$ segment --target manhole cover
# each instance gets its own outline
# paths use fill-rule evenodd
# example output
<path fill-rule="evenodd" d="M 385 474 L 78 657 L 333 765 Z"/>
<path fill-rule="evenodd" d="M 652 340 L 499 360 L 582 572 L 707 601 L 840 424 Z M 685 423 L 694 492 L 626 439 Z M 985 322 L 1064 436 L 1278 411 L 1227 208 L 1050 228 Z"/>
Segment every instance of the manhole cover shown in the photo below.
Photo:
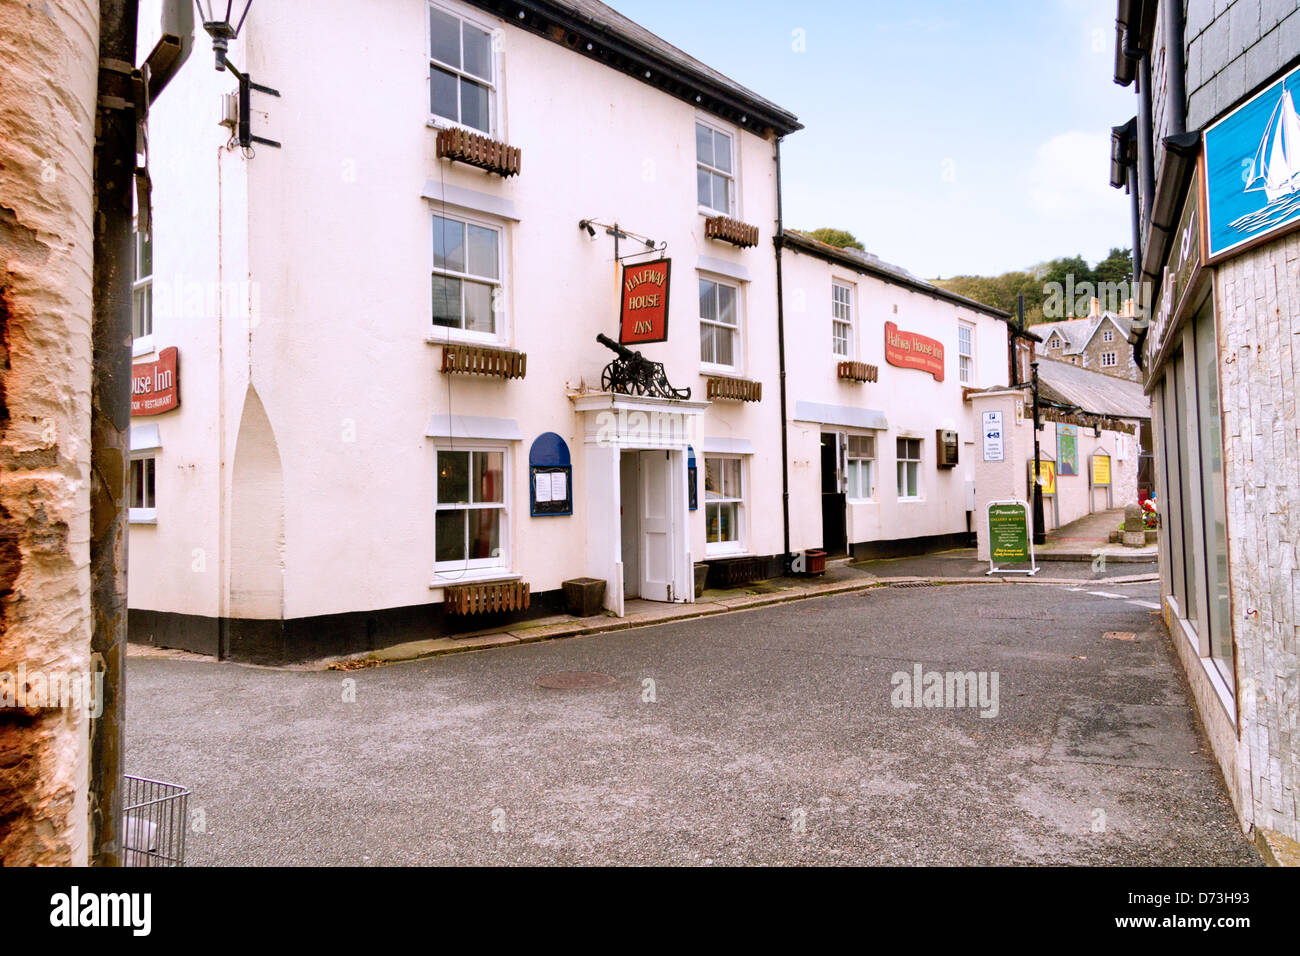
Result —
<path fill-rule="evenodd" d="M 1110 631 L 1103 634 L 1104 639 L 1126 641 L 1135 641 L 1135 632 L 1126 632 Z"/>
<path fill-rule="evenodd" d="M 553 674 L 543 675 L 536 680 L 537 685 L 544 688 L 563 690 L 578 690 L 610 686 L 616 683 L 615 678 L 604 674 L 592 672 L 563 672 Z"/>

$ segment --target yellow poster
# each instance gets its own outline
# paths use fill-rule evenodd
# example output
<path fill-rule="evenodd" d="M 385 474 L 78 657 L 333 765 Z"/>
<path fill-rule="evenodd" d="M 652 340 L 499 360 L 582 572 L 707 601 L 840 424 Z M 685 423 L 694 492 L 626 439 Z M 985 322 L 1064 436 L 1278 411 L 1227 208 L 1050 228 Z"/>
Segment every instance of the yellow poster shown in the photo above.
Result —
<path fill-rule="evenodd" d="M 1055 494 L 1055 487 L 1056 477 L 1055 462 L 1050 460 L 1041 460 L 1041 471 L 1039 481 L 1042 487 L 1042 494 L 1045 496 L 1051 496 Z M 1030 459 L 1029 466 L 1032 474 L 1034 462 Z"/>
<path fill-rule="evenodd" d="M 1094 487 L 1100 487 L 1109 486 L 1111 482 L 1110 456 L 1099 453 L 1093 456 L 1092 463 L 1092 481 Z"/>

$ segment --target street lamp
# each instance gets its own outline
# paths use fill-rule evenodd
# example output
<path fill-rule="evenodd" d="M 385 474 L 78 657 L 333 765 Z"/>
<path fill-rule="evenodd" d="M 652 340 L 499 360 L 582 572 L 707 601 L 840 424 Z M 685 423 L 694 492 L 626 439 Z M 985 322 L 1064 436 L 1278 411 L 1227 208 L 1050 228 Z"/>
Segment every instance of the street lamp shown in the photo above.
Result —
<path fill-rule="evenodd" d="M 237 38 L 251 7 L 252 0 L 243 0 L 239 4 L 232 0 L 227 0 L 224 4 L 218 0 L 194 0 L 203 28 L 212 38 L 216 70 L 228 71 L 236 77 L 239 87 L 238 124 L 237 137 L 241 147 L 247 152 L 253 142 L 279 148 L 281 143 L 251 134 L 250 116 L 251 108 L 251 90 L 278 97 L 280 93 L 274 89 L 253 83 L 248 75 L 239 71 L 226 56 L 231 41 Z M 236 6 L 242 7 L 237 19 L 233 19 Z"/>
<path fill-rule="evenodd" d="M 243 9 L 236 21 L 232 21 L 233 8 L 237 5 L 231 0 L 224 4 L 224 15 L 221 10 L 222 4 L 211 0 L 194 0 L 203 28 L 212 37 L 217 71 L 224 71 L 228 64 L 226 58 L 229 42 L 237 37 L 251 6 L 252 0 L 246 0 L 241 4 Z"/>

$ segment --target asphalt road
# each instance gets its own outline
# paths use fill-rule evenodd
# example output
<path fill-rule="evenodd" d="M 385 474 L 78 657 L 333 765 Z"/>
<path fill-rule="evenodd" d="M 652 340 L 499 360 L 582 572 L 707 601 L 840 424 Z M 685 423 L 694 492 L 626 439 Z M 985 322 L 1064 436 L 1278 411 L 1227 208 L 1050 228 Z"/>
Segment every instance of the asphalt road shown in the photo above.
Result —
<path fill-rule="evenodd" d="M 188 834 L 189 864 L 1163 864 L 1259 864 L 1237 825 L 1217 768 L 1200 739 L 1168 638 L 1154 613 L 1155 585 L 889 587 L 672 624 L 413 662 L 354 672 L 286 671 L 196 660 L 132 658 L 128 668 L 128 772 L 189 785 L 204 831 Z M 912 674 L 917 663 L 925 670 L 997 673 L 997 716 L 969 707 L 897 707 L 896 673 Z M 583 689 L 547 689 L 538 679 L 571 671 L 606 675 L 610 683 Z M 344 701 L 347 680 L 355 680 L 355 702 Z M 1131 641 L 1103 637 L 1104 632 L 1133 632 Z"/>

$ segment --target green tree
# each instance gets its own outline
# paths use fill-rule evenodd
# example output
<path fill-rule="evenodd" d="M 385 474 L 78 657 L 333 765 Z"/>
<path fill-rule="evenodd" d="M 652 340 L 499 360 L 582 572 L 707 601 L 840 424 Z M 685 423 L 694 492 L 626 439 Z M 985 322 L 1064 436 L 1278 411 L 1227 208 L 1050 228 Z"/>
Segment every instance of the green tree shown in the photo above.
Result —
<path fill-rule="evenodd" d="M 852 248 L 861 251 L 865 251 L 864 245 L 851 233 L 845 230 L 825 227 L 805 232 L 805 234 L 818 241 L 840 248 Z"/>

